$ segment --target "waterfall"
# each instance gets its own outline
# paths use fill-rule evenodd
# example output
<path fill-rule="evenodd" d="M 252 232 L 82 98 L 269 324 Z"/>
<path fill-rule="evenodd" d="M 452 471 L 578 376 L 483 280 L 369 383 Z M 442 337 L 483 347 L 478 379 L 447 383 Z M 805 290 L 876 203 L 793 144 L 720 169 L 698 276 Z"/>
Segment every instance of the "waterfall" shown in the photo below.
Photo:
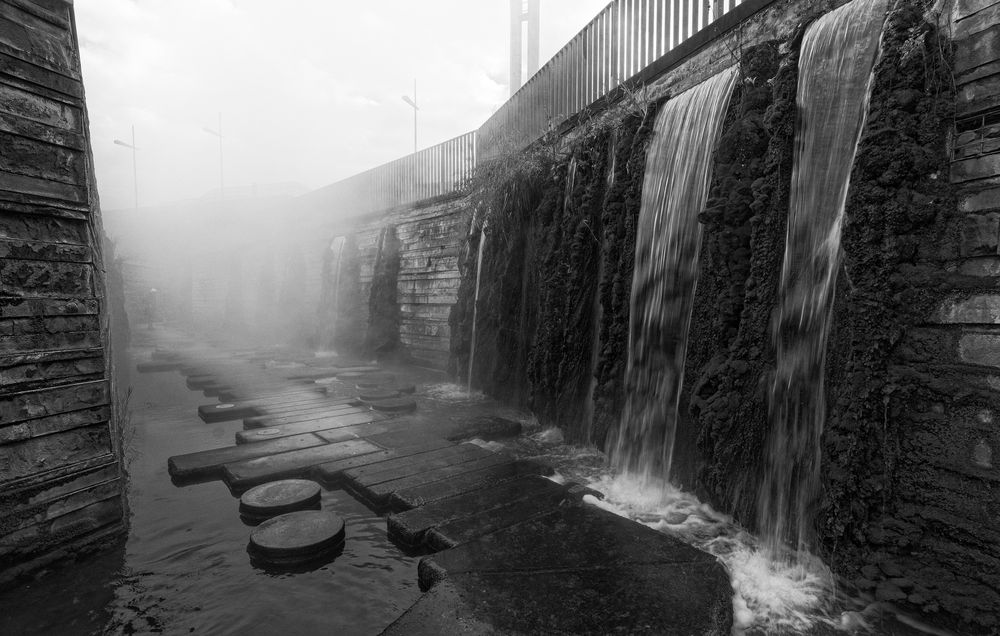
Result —
<path fill-rule="evenodd" d="M 826 413 L 824 394 L 825 351 L 841 254 L 840 235 L 852 166 L 866 116 L 872 75 L 886 8 L 886 0 L 855 0 L 818 19 L 805 33 L 800 56 L 797 102 L 798 113 L 784 263 L 781 278 L 777 313 L 772 333 L 776 352 L 776 365 L 770 398 L 766 468 L 758 503 L 758 521 L 765 545 L 777 558 L 788 547 L 794 547 L 800 556 L 810 545 L 812 514 L 820 489 L 820 441 Z"/>
<path fill-rule="evenodd" d="M 340 291 L 341 271 L 344 248 L 346 241 L 346 236 L 340 236 L 333 239 L 330 246 L 330 250 L 334 253 L 333 261 L 334 265 L 333 272 L 333 294 L 331 310 L 331 324 L 329 329 L 331 349 L 336 341 L 340 310 Z"/>
<path fill-rule="evenodd" d="M 647 157 L 637 231 L 630 308 L 628 359 L 626 371 L 626 402 L 616 440 L 612 448 L 612 460 L 619 469 L 636 474 L 645 481 L 657 481 L 669 478 L 689 326 L 697 277 L 701 230 L 697 217 L 704 209 L 711 177 L 714 151 L 737 76 L 735 67 L 717 75 L 669 101 L 660 109 Z"/>
<path fill-rule="evenodd" d="M 480 289 L 483 254 L 486 241 L 486 223 L 484 222 L 480 232 L 480 239 L 478 244 L 475 286 L 473 300 L 473 307 L 469 357 L 467 373 L 467 386 L 470 397 L 472 393 L 472 383 L 476 342 L 476 327 Z"/>

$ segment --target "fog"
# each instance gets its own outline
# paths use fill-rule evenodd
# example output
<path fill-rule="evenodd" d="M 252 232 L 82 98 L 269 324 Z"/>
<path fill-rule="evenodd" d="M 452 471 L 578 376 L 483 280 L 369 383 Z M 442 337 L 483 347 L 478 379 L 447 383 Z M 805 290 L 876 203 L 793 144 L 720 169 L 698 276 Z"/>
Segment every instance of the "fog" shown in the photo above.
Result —
<path fill-rule="evenodd" d="M 132 153 L 112 140 L 130 141 L 131 125 L 135 126 L 140 207 L 200 197 L 219 188 L 219 140 L 203 129 L 217 129 L 220 111 L 224 137 L 224 181 L 227 189 L 279 183 L 287 192 L 317 188 L 413 151 L 413 111 L 400 97 L 412 94 L 415 78 L 419 108 L 418 141 L 421 149 L 477 128 L 508 97 L 508 0 L 382 0 L 357 4 L 327 0 L 78 0 L 75 4 L 99 190 L 104 210 L 133 207 Z M 540 45 L 543 63 L 606 5 L 606 0 L 542 0 Z"/>
<path fill-rule="evenodd" d="M 420 3 L 408 0 L 350 3 L 325 0 L 78 0 L 75 6 L 95 168 L 105 228 L 113 242 L 129 315 L 136 324 L 150 319 L 150 304 L 157 305 L 155 318 L 260 333 L 284 332 L 308 339 L 337 312 L 329 304 L 335 296 L 330 245 L 335 237 L 360 231 L 343 220 L 358 213 L 348 203 L 314 202 L 299 196 L 413 152 L 413 111 L 401 97 L 412 97 L 416 80 L 419 149 L 477 129 L 508 97 L 509 0 L 440 0 Z M 542 65 L 606 5 L 606 0 L 541 0 L 540 55 Z M 367 227 L 357 237 L 365 254 L 377 254 L 377 227 Z"/>

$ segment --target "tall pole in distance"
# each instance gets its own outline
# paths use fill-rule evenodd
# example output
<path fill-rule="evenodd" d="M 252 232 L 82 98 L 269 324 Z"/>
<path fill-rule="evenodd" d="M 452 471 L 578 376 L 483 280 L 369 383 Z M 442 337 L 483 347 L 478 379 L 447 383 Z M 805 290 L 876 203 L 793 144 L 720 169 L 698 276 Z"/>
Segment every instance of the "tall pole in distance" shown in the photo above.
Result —
<path fill-rule="evenodd" d="M 218 130 L 214 130 L 204 126 L 203 130 L 219 139 L 219 167 L 220 189 L 220 199 L 224 199 L 223 147 L 222 120 L 222 113 L 219 111 L 218 118 Z"/>
<path fill-rule="evenodd" d="M 118 139 L 114 139 L 114 144 L 122 146 L 131 149 L 132 153 L 133 165 L 134 203 L 136 213 L 139 207 L 139 200 L 137 178 L 137 159 L 136 154 L 137 148 L 135 142 L 135 138 L 134 123 L 131 127 L 131 144 L 125 142 Z"/>
<path fill-rule="evenodd" d="M 402 96 L 403 101 L 410 105 L 413 109 L 414 113 L 414 153 L 417 153 L 417 112 L 419 108 L 416 101 L 417 93 L 416 80 L 414 80 L 414 86 L 413 97 L 412 99 L 407 95 Z"/>

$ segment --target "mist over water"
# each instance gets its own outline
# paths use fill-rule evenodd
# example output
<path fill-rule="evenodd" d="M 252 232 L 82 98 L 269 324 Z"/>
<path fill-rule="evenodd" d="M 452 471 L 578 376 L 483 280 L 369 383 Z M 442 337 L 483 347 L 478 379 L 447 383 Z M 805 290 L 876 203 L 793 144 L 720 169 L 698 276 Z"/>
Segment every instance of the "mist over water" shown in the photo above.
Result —
<path fill-rule="evenodd" d="M 887 0 L 856 0 L 818 19 L 805 33 L 800 54 L 797 98 L 798 114 L 786 245 L 773 338 L 776 350 L 776 369 L 771 390 L 767 465 L 759 500 L 758 523 L 768 548 L 776 558 L 788 547 L 798 552 L 794 559 L 802 560 L 811 543 L 811 527 L 820 487 L 820 440 L 826 415 L 824 379 L 827 337 L 829 333 L 837 274 L 841 260 L 840 236 L 851 171 L 867 112 L 873 68 L 884 21 Z"/>
<path fill-rule="evenodd" d="M 625 407 L 612 449 L 612 459 L 618 468 L 650 482 L 669 475 L 682 384 L 688 332 L 697 278 L 702 227 L 697 218 L 704 208 L 711 178 L 714 151 L 738 72 L 734 67 L 667 101 L 659 112 L 647 157 L 636 241 L 631 301 Z"/>

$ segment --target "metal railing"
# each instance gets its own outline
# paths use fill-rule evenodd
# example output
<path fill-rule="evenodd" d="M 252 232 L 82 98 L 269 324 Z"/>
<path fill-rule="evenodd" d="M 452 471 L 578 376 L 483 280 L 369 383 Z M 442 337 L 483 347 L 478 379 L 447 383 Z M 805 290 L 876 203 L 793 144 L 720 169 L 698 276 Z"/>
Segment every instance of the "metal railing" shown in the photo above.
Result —
<path fill-rule="evenodd" d="M 459 187 L 473 172 L 477 162 L 494 155 L 504 146 L 519 148 L 530 144 L 567 118 L 582 111 L 635 76 L 652 63 L 747 0 L 614 0 L 533 76 L 477 130 L 359 174 L 324 188 L 324 192 L 336 193 L 338 200 L 353 206 L 359 211 L 375 211 L 450 193 Z"/>

